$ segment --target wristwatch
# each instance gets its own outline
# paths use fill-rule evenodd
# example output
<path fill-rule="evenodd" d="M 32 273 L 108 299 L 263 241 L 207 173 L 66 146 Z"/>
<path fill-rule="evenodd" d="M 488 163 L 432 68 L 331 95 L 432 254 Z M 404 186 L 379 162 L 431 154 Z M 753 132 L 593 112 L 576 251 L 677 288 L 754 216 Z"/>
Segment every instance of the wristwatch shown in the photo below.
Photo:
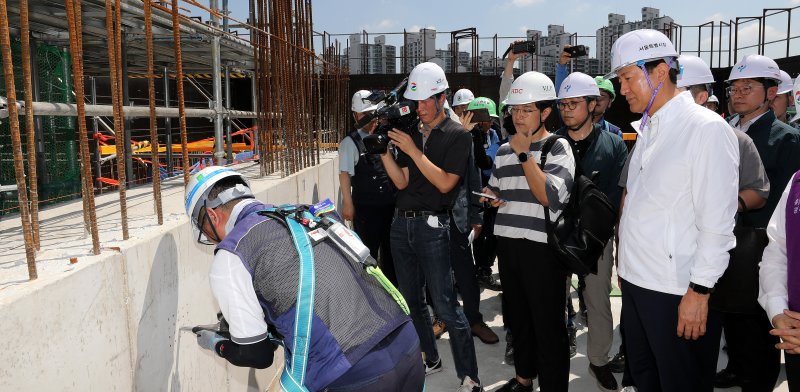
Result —
<path fill-rule="evenodd" d="M 527 161 L 529 157 L 529 153 L 527 152 L 523 152 L 518 155 L 518 159 L 520 163 L 523 163 Z"/>
<path fill-rule="evenodd" d="M 689 284 L 689 288 L 690 288 L 695 292 L 699 294 L 705 295 L 706 294 L 710 294 L 714 292 L 714 288 L 712 287 L 708 287 L 697 284 L 690 282 Z"/>

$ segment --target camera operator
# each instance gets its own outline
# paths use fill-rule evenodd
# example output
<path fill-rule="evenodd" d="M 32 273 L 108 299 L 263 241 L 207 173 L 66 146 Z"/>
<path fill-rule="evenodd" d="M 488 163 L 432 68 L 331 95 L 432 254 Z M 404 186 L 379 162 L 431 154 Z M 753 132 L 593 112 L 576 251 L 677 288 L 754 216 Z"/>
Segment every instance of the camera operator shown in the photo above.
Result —
<path fill-rule="evenodd" d="M 378 260 L 382 270 L 393 284 L 397 284 L 390 248 L 389 231 L 394 213 L 396 189 L 386 173 L 379 156 L 367 153 L 362 139 L 373 133 L 378 125 L 376 119 L 361 128 L 353 131 L 341 141 L 339 148 L 339 177 L 342 194 L 342 217 L 353 222 L 353 228 L 370 251 L 371 256 Z M 365 89 L 353 94 L 351 108 L 356 124 L 377 109 L 376 105 L 366 99 L 371 93 Z"/>
<path fill-rule="evenodd" d="M 483 390 L 479 383 L 476 355 L 470 329 L 463 311 L 458 305 L 453 287 L 453 274 L 450 262 L 450 212 L 466 170 L 471 146 L 471 137 L 460 124 L 450 119 L 444 111 L 448 84 L 443 69 L 434 63 L 426 62 L 416 66 L 410 74 L 404 97 L 417 103 L 417 112 L 420 123 L 418 129 L 410 134 L 394 129 L 387 134 L 399 151 L 397 161 L 387 152 L 380 156 L 389 176 L 398 189 L 397 208 L 391 231 L 391 245 L 400 291 L 407 301 L 415 328 L 419 336 L 425 359 L 426 374 L 440 371 L 442 366 L 432 329 L 431 319 L 424 300 L 424 290 L 427 284 L 436 312 L 447 324 L 451 339 L 451 349 L 457 375 L 461 381 L 460 392 L 478 392 Z"/>

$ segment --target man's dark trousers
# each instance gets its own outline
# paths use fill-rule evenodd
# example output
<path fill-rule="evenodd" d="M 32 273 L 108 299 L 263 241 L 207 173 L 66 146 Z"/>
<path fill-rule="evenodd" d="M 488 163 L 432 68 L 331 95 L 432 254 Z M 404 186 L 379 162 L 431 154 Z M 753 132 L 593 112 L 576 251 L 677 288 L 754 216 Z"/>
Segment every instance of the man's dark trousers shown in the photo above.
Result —
<path fill-rule="evenodd" d="M 480 293 L 475 273 L 475 267 L 472 256 L 471 247 L 469 243 L 469 233 L 461 233 L 454 222 L 454 219 L 450 219 L 450 258 L 458 291 L 461 296 L 463 303 L 463 310 L 470 326 L 483 322 L 483 317 L 479 311 Z"/>
<path fill-rule="evenodd" d="M 683 391 L 712 392 L 714 383 L 721 331 L 721 316 L 715 311 L 709 310 L 706 325 L 706 334 L 697 340 L 689 340 L 677 336 L 678 308 L 683 296 L 658 292 L 640 287 L 623 280 L 622 285 L 623 301 L 622 320 L 625 330 L 626 361 L 629 365 L 633 382 L 640 392 L 664 391 L 662 392 Z"/>

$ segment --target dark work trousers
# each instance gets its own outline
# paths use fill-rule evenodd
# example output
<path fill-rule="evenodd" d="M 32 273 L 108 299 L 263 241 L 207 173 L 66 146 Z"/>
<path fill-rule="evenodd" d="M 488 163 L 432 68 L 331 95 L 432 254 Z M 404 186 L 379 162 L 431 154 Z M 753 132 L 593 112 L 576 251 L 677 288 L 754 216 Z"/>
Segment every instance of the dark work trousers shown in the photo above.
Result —
<path fill-rule="evenodd" d="M 788 384 L 790 392 L 800 392 L 800 355 L 796 354 L 791 354 L 784 352 L 785 362 L 785 367 Z"/>
<path fill-rule="evenodd" d="M 623 280 L 622 294 L 623 300 L 622 320 L 625 330 L 625 347 L 633 381 L 640 392 L 661 391 L 665 392 L 680 391 L 712 392 L 714 383 L 721 331 L 721 316 L 715 311 L 709 310 L 706 325 L 706 333 L 696 341 L 677 337 L 678 309 L 682 296 L 663 293 L 639 287 Z"/>
<path fill-rule="evenodd" d="M 632 386 L 636 386 L 633 382 L 630 370 L 630 364 L 625 346 L 626 346 L 626 341 L 623 323 L 619 323 L 619 331 L 621 339 L 621 344 L 618 350 L 624 354 L 626 359 L 622 378 L 621 383 L 621 387 Z M 622 319 L 622 312 L 619 318 Z"/>
<path fill-rule="evenodd" d="M 450 259 L 458 292 L 463 302 L 463 309 L 468 322 L 471 326 L 475 324 L 483 322 L 483 317 L 479 311 L 480 293 L 475 272 L 475 266 L 473 261 L 471 249 L 468 238 L 469 233 L 461 233 L 458 229 L 453 218 L 450 221 Z"/>
<path fill-rule="evenodd" d="M 538 375 L 539 385 L 542 392 L 567 391 L 569 379 L 569 352 L 566 325 L 564 321 L 564 298 L 566 271 L 546 244 L 525 239 L 515 239 L 504 237 L 498 237 L 498 255 L 500 276 L 503 287 L 503 297 L 507 303 L 504 312 L 507 322 L 513 333 L 514 363 L 516 374 L 524 378 L 532 378 Z"/>
<path fill-rule="evenodd" d="M 497 240 L 494 234 L 494 224 L 498 210 L 497 206 L 484 209 L 483 217 L 483 225 L 479 236 L 473 240 L 473 254 L 477 271 L 485 271 L 490 272 L 497 256 Z"/>
<path fill-rule="evenodd" d="M 742 392 L 773 391 L 780 372 L 780 351 L 774 347 L 780 342 L 779 337 L 770 335 L 769 331 L 773 328 L 769 319 L 765 312 L 761 309 L 760 314 L 745 314 L 723 313 L 723 326 L 726 339 L 729 361 L 726 369 L 740 376 L 742 383 Z"/>
<path fill-rule="evenodd" d="M 372 205 L 354 204 L 355 212 L 353 222 L 353 228 L 365 245 L 369 248 L 371 256 L 377 260 L 382 271 L 389 280 L 397 287 L 397 279 L 390 247 L 390 232 L 392 220 L 395 212 L 395 208 L 394 204 L 384 205 Z"/>

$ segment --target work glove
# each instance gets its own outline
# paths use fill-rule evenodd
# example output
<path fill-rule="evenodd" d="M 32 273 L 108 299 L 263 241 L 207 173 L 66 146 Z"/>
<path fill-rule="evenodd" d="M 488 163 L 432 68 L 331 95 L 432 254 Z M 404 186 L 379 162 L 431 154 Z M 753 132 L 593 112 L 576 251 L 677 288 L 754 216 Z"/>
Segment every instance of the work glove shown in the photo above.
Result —
<path fill-rule="evenodd" d="M 216 352 L 215 348 L 218 342 L 225 340 L 227 340 L 226 338 L 214 331 L 202 329 L 203 330 L 196 331 L 198 345 L 203 348 L 209 350 Z"/>

